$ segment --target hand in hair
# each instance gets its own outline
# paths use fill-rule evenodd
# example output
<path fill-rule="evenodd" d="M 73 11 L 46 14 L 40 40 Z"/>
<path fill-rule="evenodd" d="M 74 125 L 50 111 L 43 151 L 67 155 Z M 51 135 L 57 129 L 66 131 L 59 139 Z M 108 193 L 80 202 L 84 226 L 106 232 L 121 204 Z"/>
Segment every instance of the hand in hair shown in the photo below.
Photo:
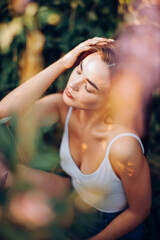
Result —
<path fill-rule="evenodd" d="M 68 53 L 63 57 L 63 61 L 65 65 L 65 68 L 68 69 L 74 66 L 79 56 L 83 53 L 87 51 L 93 50 L 92 49 L 93 46 L 98 46 L 107 45 L 115 40 L 111 39 L 110 39 L 98 37 L 93 37 L 95 38 L 89 39 L 81 43 Z"/>

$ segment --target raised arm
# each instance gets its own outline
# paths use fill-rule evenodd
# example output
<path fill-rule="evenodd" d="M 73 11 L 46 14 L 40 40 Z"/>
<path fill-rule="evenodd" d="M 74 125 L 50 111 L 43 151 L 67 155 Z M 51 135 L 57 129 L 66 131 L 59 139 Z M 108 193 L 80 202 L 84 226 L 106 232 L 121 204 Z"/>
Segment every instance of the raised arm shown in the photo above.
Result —
<path fill-rule="evenodd" d="M 137 140 L 133 139 L 130 137 L 125 137 L 124 140 L 120 139 L 115 142 L 111 148 L 110 156 L 110 160 L 113 167 L 116 171 L 121 180 L 127 197 L 128 203 L 128 208 L 115 218 L 105 229 L 95 236 L 88 240 L 114 240 L 118 239 L 123 236 L 135 229 L 137 226 L 141 224 L 148 215 L 150 211 L 151 203 L 151 188 L 149 168 L 146 160 L 143 154 L 140 146 Z"/>
<path fill-rule="evenodd" d="M 57 77 L 65 71 L 73 66 L 77 60 L 78 56 L 83 52 L 87 51 L 95 44 L 99 42 L 105 42 L 106 44 L 111 41 L 106 39 L 100 38 L 94 38 L 86 41 L 80 44 L 67 54 L 51 65 L 39 73 L 34 76 L 11 92 L 0 102 L 0 119 L 3 118 L 7 117 L 13 114 L 22 114 L 26 112 L 44 93 Z"/>
<path fill-rule="evenodd" d="M 50 66 L 34 76 L 11 92 L 0 102 L 0 116 L 1 118 L 9 116 L 13 114 L 20 114 L 25 112 L 32 106 L 34 102 L 38 100 L 48 88 L 57 77 L 66 70 L 65 64 L 63 60 L 63 57 L 56 62 L 51 65 Z"/>

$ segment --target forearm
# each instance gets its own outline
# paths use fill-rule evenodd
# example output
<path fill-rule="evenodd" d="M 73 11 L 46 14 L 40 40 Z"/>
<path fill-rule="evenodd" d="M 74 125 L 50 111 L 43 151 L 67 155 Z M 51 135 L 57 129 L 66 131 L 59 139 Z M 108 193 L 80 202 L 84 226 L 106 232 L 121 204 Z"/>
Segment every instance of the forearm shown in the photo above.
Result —
<path fill-rule="evenodd" d="M 66 70 L 65 64 L 63 62 L 63 58 L 62 58 L 57 61 L 39 73 L 37 74 L 21 85 L 8 94 L 0 103 L 0 118 L 3 118 L 13 114 L 19 114 L 23 113 L 29 109 L 35 101 L 39 99 L 58 76 Z"/>
<path fill-rule="evenodd" d="M 10 115 L 15 114 L 22 114 L 28 110 L 35 101 L 39 99 L 52 83 L 58 76 L 66 70 L 74 66 L 75 63 L 80 54 L 91 49 L 94 45 L 101 42 L 107 44 L 113 41 L 114 40 L 109 39 L 99 38 L 94 38 L 86 41 L 80 44 L 67 54 L 63 57 L 30 79 L 18 87 L 6 96 L 0 103 L 0 118 L 4 118 Z"/>
<path fill-rule="evenodd" d="M 148 214 L 147 212 L 142 214 L 135 213 L 130 209 L 129 208 L 126 210 L 117 217 L 103 230 L 100 233 L 93 237 L 88 240 L 116 240 L 125 235 L 136 228 L 139 224 L 141 224 Z"/>

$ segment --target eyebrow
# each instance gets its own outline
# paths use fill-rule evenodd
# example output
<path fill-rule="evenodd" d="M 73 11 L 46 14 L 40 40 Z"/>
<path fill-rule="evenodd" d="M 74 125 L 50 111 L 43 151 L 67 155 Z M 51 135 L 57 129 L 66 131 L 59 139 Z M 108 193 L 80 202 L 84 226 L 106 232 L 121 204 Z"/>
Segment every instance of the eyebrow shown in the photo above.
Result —
<path fill-rule="evenodd" d="M 97 84 L 95 84 L 87 78 L 86 77 L 87 82 L 95 88 L 95 89 L 99 91 L 98 87 L 95 85 Z M 81 61 L 80 64 L 81 71 L 83 71 L 83 64 L 82 66 L 83 61 Z"/>
<path fill-rule="evenodd" d="M 88 79 L 86 79 L 88 83 L 94 87 L 95 89 L 99 91 L 98 87 L 91 81 L 87 78 Z"/>

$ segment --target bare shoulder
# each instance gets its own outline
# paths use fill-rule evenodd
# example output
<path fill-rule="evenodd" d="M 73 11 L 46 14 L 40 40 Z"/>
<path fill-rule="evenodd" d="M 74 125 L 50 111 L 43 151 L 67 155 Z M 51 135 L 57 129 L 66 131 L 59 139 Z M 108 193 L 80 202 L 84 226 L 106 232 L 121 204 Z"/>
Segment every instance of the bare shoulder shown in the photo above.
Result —
<path fill-rule="evenodd" d="M 124 173 L 130 174 L 135 173 L 141 169 L 143 165 L 146 160 L 143 153 L 142 148 L 140 143 L 135 137 L 126 135 L 126 136 L 121 137 L 114 142 L 111 147 L 110 150 L 109 158 L 112 165 L 117 175 L 120 176 Z"/>
<path fill-rule="evenodd" d="M 63 123 L 68 110 L 68 106 L 64 103 L 62 95 L 62 93 L 55 93 L 46 96 L 38 100 L 34 105 L 31 110 L 31 114 L 35 116 L 36 120 L 38 121 L 41 126 L 44 125 L 50 125 L 54 123 L 59 122 Z"/>
<path fill-rule="evenodd" d="M 68 108 L 68 105 L 66 105 L 63 99 L 63 93 L 54 93 L 56 94 L 52 94 L 45 97 L 49 100 L 48 101 L 51 105 L 52 107 L 53 105 L 52 111 L 55 106 L 56 106 L 58 113 L 59 117 L 59 121 L 63 124 L 64 124 L 68 110 L 69 106 Z"/>
<path fill-rule="evenodd" d="M 57 95 L 58 101 L 58 109 L 60 117 L 60 121 L 63 125 L 65 122 L 66 116 L 69 108 L 68 104 L 67 106 L 63 99 L 63 94 L 62 93 L 58 93 Z"/>

